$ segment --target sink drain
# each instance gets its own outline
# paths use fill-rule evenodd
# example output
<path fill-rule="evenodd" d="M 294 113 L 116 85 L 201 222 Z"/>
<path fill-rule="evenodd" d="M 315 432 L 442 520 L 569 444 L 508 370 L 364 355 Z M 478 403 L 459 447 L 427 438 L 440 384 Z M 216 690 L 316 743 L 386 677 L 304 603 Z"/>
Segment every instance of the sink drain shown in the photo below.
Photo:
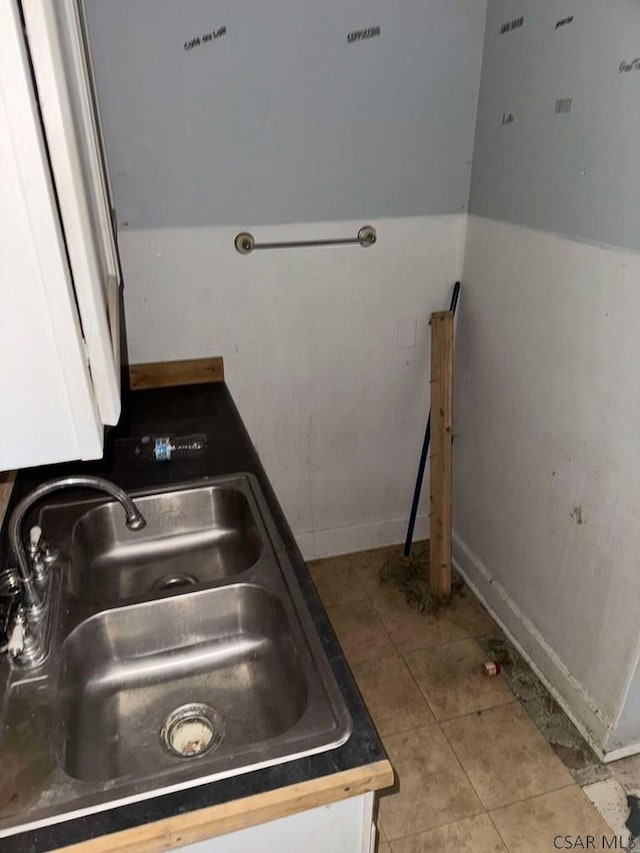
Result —
<path fill-rule="evenodd" d="M 157 591 L 169 590 L 178 587 L 196 585 L 198 582 L 196 578 L 190 575 L 182 574 L 174 574 L 164 576 L 155 581 L 152 587 L 152 590 Z"/>
<path fill-rule="evenodd" d="M 191 758 L 203 755 L 217 748 L 224 739 L 224 719 L 220 713 L 210 706 L 199 703 L 191 703 L 178 707 L 168 715 L 160 733 L 161 740 L 165 749 L 174 755 L 185 758 Z"/>

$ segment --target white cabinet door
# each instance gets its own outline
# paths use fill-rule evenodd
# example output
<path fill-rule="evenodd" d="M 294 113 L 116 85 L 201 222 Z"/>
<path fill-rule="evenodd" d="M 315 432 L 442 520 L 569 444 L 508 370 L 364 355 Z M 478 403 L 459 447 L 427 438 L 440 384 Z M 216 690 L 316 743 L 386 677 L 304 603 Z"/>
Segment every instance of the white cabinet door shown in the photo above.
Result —
<path fill-rule="evenodd" d="M 80 318 L 70 265 L 70 247 L 59 216 L 59 200 L 52 176 L 20 13 L 16 0 L 0 0 L 0 470 L 74 459 L 98 458 L 102 453 L 105 422 L 96 398 L 83 331 L 85 317 Z"/>
<path fill-rule="evenodd" d="M 103 423 L 116 424 L 120 413 L 120 383 L 118 314 L 120 281 L 118 259 L 114 236 L 106 165 L 86 39 L 78 0 L 58 0 L 54 3 L 37 0 L 22 0 L 26 34 L 37 87 L 37 93 L 77 300 L 97 402 Z"/>

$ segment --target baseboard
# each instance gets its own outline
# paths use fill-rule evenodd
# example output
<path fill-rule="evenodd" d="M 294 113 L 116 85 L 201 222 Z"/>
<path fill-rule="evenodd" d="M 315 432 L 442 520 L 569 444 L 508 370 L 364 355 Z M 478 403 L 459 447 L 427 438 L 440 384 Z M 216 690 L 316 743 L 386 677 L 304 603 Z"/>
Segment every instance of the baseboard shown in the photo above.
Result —
<path fill-rule="evenodd" d="M 455 565 L 467 582 L 575 725 L 582 735 L 602 760 L 611 761 L 611 754 L 605 756 L 603 747 L 612 726 L 595 707 L 594 703 L 577 680 L 573 677 L 531 622 L 522 613 L 503 587 L 492 578 L 489 571 L 455 531 L 453 537 L 453 558 Z"/>
<path fill-rule="evenodd" d="M 404 541 L 406 534 L 407 518 L 367 523 L 351 526 L 320 530 L 310 533 L 295 534 L 297 543 L 305 560 L 309 560 L 371 549 L 399 543 Z M 427 537 L 429 524 L 427 515 L 418 515 L 413 538 L 417 541 Z"/>
<path fill-rule="evenodd" d="M 296 542 L 304 560 L 314 560 L 316 555 L 315 550 L 315 541 L 313 532 L 307 532 L 309 533 L 295 534 Z"/>
<path fill-rule="evenodd" d="M 614 762 L 640 753 L 640 741 L 627 746 L 614 749 L 605 753 L 602 757 L 602 760 L 606 763 Z"/>

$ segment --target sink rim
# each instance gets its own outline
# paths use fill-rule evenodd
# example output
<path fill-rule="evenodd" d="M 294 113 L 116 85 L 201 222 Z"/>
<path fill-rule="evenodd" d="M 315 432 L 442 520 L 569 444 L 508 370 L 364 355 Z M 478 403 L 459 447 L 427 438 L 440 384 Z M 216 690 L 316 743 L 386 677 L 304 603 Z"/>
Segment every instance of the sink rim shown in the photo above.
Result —
<path fill-rule="evenodd" d="M 126 598 L 96 601 L 75 593 L 73 581 L 69 579 L 67 584 L 78 601 L 102 610 L 125 606 L 142 601 L 184 594 L 194 589 L 210 588 L 243 579 L 259 568 L 264 560 L 288 551 L 268 506 L 257 476 L 250 472 L 240 471 L 236 473 L 217 476 L 209 476 L 146 488 L 135 489 L 128 492 L 134 501 L 141 498 L 187 491 L 196 491 L 220 488 L 229 488 L 239 492 L 247 499 L 261 545 L 261 552 L 256 562 L 234 575 L 198 582 L 194 587 L 186 586 L 167 588 L 152 588 Z M 49 518 L 70 513 L 73 517 L 70 530 L 65 538 L 67 546 L 64 558 L 66 573 L 70 572 L 71 550 L 76 527 L 88 514 L 107 505 L 114 506 L 117 502 L 104 495 L 67 498 L 58 497 L 43 504 L 37 509 L 37 524 L 48 534 Z M 54 538 L 52 544 L 60 548 L 61 543 Z"/>
<path fill-rule="evenodd" d="M 247 482 L 240 478 L 232 483 L 218 481 L 134 495 L 136 503 L 148 522 L 143 530 L 132 532 L 123 523 L 120 508 L 114 500 L 102 500 L 86 509 L 75 519 L 68 537 L 69 588 L 81 600 L 96 604 L 117 605 L 149 596 L 165 588 L 156 585 L 164 578 L 174 575 L 188 576 L 192 570 L 171 568 L 198 553 L 217 552 L 221 568 L 224 561 L 231 565 L 233 560 L 225 543 L 226 534 L 231 532 L 240 562 L 239 568 L 217 574 L 201 579 L 193 578 L 193 586 L 200 587 L 216 580 L 243 576 L 266 555 L 274 551 L 258 504 L 250 490 L 241 487 Z M 109 577 L 122 578 L 123 588 L 109 589 Z M 156 568 L 165 561 L 169 563 L 156 578 Z M 196 515 L 189 525 L 189 512 Z M 126 592 L 127 586 L 133 586 L 135 592 Z M 47 522 L 41 518 L 41 526 Z"/>
<path fill-rule="evenodd" d="M 158 485 L 127 490 L 127 493 L 134 501 L 144 497 L 194 490 L 223 487 L 236 490 L 246 495 L 249 500 L 257 509 L 257 521 L 261 525 L 274 552 L 278 553 L 288 550 L 269 508 L 257 476 L 250 471 L 240 471 L 234 474 L 216 475 L 207 475 L 196 479 L 184 480 Z M 34 508 L 34 522 L 42 526 L 41 522 L 45 521 L 46 515 L 53 512 L 57 514 L 66 511 L 72 511 L 74 507 L 87 507 L 75 517 L 73 525 L 87 512 L 104 505 L 116 503 L 114 499 L 104 494 L 79 493 L 70 497 L 61 491 Z"/>
<path fill-rule="evenodd" d="M 269 509 L 259 481 L 256 475 L 248 471 L 238 471 L 237 473 L 221 475 L 207 475 L 196 479 L 184 480 L 148 487 L 143 487 L 127 490 L 127 494 L 134 500 L 144 497 L 193 490 L 223 487 L 234 489 L 246 495 L 257 507 L 258 522 L 263 525 L 269 541 L 276 553 L 287 549 Z M 89 493 L 74 497 L 65 497 L 62 491 L 36 508 L 38 524 L 43 521 L 46 513 L 53 511 L 58 512 L 75 507 L 87 507 L 86 512 L 104 505 L 117 503 L 114 499 L 102 494 L 91 497 Z M 73 523 L 80 519 L 79 515 Z"/>

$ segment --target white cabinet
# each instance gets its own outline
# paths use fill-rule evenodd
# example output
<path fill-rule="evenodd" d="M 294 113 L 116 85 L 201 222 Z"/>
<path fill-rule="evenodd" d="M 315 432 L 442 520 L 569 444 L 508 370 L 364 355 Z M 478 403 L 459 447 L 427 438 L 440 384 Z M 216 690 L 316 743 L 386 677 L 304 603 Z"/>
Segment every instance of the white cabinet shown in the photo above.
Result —
<path fill-rule="evenodd" d="M 176 849 L 169 853 L 258 853 L 341 853 L 374 853 L 376 846 L 376 833 L 373 817 L 374 793 L 369 793 L 300 812 L 241 830 L 202 841 Z"/>
<path fill-rule="evenodd" d="M 69 460 L 101 457 L 105 425 L 117 423 L 120 410 L 119 297 L 120 281 L 108 182 L 81 14 L 77 0 L 43 3 L 39 0 L 0 0 L 0 470 Z"/>

